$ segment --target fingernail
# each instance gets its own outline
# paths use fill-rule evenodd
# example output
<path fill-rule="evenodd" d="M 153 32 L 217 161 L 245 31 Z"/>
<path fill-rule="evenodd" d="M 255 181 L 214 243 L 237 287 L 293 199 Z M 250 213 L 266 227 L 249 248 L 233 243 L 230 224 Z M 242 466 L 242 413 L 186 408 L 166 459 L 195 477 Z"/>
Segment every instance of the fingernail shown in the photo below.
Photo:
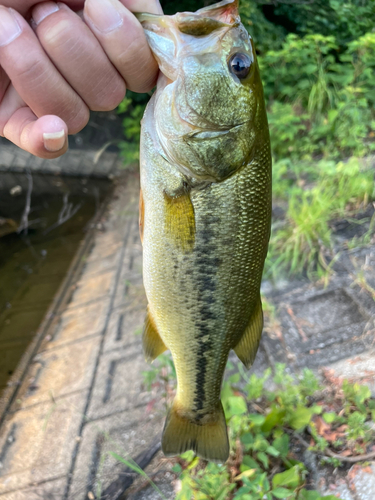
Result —
<path fill-rule="evenodd" d="M 43 133 L 43 137 L 44 145 L 45 149 L 50 152 L 58 152 L 64 147 L 66 139 L 65 130 L 62 130 L 58 132 L 48 133 Z"/>
<path fill-rule="evenodd" d="M 59 7 L 56 3 L 52 2 L 46 2 L 48 3 L 43 3 L 36 6 L 33 10 L 32 14 L 32 18 L 36 25 L 38 25 L 46 18 L 50 15 L 58 11 Z"/>
<path fill-rule="evenodd" d="M 11 9 L 0 7 L 0 46 L 5 46 L 13 41 L 21 34 L 22 30 L 20 26 Z"/>
<path fill-rule="evenodd" d="M 119 10 L 123 5 L 116 0 L 86 0 L 85 13 L 94 26 L 100 31 L 104 33 L 110 32 L 122 25 L 123 21 L 123 18 L 119 11 Z"/>

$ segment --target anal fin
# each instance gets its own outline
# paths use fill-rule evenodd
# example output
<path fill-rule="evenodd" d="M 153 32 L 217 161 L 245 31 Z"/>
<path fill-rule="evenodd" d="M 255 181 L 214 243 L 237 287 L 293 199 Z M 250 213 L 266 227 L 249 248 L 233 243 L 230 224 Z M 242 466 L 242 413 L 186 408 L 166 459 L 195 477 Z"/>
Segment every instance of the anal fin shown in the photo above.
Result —
<path fill-rule="evenodd" d="M 263 314 L 260 296 L 256 304 L 254 311 L 246 328 L 240 340 L 233 349 L 246 368 L 250 368 L 254 361 L 258 349 L 263 327 Z"/>
<path fill-rule="evenodd" d="M 167 349 L 158 332 L 149 310 L 148 308 L 145 320 L 142 339 L 143 347 L 145 358 L 147 362 L 151 362 L 155 359 Z"/>

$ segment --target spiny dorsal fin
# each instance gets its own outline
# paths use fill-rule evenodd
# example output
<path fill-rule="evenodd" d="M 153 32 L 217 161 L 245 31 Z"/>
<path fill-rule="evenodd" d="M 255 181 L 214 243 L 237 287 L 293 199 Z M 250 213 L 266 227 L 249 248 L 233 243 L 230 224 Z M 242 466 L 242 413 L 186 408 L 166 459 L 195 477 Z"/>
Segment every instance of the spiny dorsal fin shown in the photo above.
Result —
<path fill-rule="evenodd" d="M 167 349 L 158 332 L 156 328 L 154 320 L 152 318 L 149 308 L 147 308 L 147 312 L 145 320 L 143 334 L 142 339 L 143 347 L 145 358 L 147 362 L 151 362 L 155 359 Z"/>
<path fill-rule="evenodd" d="M 259 297 L 253 313 L 247 326 L 239 342 L 233 349 L 238 357 L 248 370 L 252 366 L 258 349 L 263 327 L 263 314 L 261 300 Z"/>

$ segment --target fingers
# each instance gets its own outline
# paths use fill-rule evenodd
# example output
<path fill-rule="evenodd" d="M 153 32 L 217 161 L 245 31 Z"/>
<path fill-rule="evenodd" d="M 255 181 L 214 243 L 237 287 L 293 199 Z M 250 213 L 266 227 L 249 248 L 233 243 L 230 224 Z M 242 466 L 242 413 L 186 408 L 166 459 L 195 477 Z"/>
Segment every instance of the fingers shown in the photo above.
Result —
<path fill-rule="evenodd" d="M 87 123 L 89 116 L 89 111 L 87 106 L 57 70 L 40 45 L 35 35 L 30 27 L 22 17 L 12 9 L 7 9 L 0 6 L 0 64 L 11 81 L 23 101 L 30 107 L 34 114 L 38 117 L 48 114 L 58 116 L 67 124 L 69 133 L 75 133 L 81 130 Z"/>
<path fill-rule="evenodd" d="M 117 71 L 108 59 L 97 39 L 84 22 L 63 3 L 45 2 L 35 7 L 32 12 L 32 16 L 39 41 L 55 66 L 91 110 L 100 111 L 112 110 L 122 101 L 125 95 L 125 83 Z"/>
<path fill-rule="evenodd" d="M 124 5 L 118 0 L 85 0 L 84 17 L 86 22 L 99 41 L 105 52 L 124 79 L 129 89 L 138 92 L 147 92 L 155 85 L 158 69 L 148 45 L 141 25 L 126 7 L 137 9 L 148 5 L 147 10 L 156 13 L 160 13 L 161 9 L 157 1 L 131 1 L 123 0 Z"/>
<path fill-rule="evenodd" d="M 11 7 L 25 17 L 26 15 L 28 19 L 28 17 L 32 7 L 36 4 L 36 0 L 1 0 L 1 5 L 7 7 Z M 83 9 L 84 0 L 66 0 L 63 2 L 75 11 Z"/>
<path fill-rule="evenodd" d="M 121 2 L 126 8 L 132 12 L 142 12 L 156 14 L 164 14 L 159 0 L 121 0 Z"/>

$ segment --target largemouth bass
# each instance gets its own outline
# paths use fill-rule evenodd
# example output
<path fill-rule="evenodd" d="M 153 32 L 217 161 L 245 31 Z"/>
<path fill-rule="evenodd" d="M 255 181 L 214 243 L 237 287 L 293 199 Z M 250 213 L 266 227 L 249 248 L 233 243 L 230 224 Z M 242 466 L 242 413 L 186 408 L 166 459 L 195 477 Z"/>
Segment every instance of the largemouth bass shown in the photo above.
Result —
<path fill-rule="evenodd" d="M 193 13 L 179 13 L 173 16 L 138 15 L 161 71 L 156 90 L 147 107 L 142 121 L 141 162 L 140 228 L 143 242 L 144 284 L 148 300 L 148 308 L 143 335 L 143 342 L 146 359 L 150 362 L 167 349 L 171 351 L 176 368 L 178 385 L 175 399 L 166 419 L 161 446 L 166 456 L 175 455 L 191 449 L 199 456 L 209 460 L 224 461 L 229 457 L 229 447 L 225 417 L 220 399 L 221 384 L 229 352 L 232 348 L 246 367 L 250 367 L 255 357 L 263 326 L 260 283 L 269 240 L 271 208 L 271 165 L 270 142 L 262 87 L 253 42 L 240 21 L 237 1 L 226 0 Z"/>

